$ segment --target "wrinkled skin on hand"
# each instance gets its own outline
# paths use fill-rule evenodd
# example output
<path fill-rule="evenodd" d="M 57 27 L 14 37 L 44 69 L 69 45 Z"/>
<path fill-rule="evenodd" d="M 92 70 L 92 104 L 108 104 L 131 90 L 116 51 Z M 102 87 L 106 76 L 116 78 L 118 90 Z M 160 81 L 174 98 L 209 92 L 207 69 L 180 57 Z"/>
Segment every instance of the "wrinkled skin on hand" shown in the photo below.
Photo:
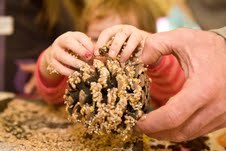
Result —
<path fill-rule="evenodd" d="M 145 41 L 143 53 L 141 57 L 142 61 L 146 64 L 154 64 L 162 55 L 174 54 L 178 59 L 186 75 L 186 81 L 181 91 L 169 100 L 167 104 L 154 111 L 147 114 L 139 120 L 137 124 L 141 131 L 149 136 L 161 139 L 169 140 L 178 142 L 188 140 L 208 133 L 224 127 L 226 126 L 226 42 L 222 37 L 214 33 L 207 31 L 195 30 L 182 28 L 177 30 L 163 33 L 159 33 L 151 35 Z"/>

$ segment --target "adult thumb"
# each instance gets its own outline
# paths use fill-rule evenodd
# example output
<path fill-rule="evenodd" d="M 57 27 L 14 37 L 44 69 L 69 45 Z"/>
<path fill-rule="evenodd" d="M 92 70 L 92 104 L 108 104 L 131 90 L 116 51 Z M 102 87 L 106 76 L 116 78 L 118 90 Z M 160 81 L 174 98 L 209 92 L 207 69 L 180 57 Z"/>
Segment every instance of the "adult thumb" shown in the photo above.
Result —
<path fill-rule="evenodd" d="M 150 65 L 154 64 L 159 60 L 161 56 L 172 54 L 176 55 L 177 56 L 179 45 L 184 44 L 182 43 L 186 40 L 182 40 L 187 38 L 186 37 L 182 35 L 182 38 L 179 30 L 173 30 L 173 31 L 158 33 L 154 34 L 150 34 L 145 41 L 144 46 L 143 52 L 141 56 L 141 61 L 146 65 Z"/>

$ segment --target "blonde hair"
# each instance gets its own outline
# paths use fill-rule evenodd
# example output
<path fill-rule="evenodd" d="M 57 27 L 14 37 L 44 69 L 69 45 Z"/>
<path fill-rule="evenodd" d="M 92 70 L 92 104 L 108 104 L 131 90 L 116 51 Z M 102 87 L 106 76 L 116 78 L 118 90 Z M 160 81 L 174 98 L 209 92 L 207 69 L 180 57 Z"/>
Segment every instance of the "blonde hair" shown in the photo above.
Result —
<path fill-rule="evenodd" d="M 157 4 L 154 1 L 150 0 L 128 0 L 130 1 L 124 0 L 87 0 L 86 3 L 85 7 L 82 14 L 80 28 L 81 31 L 86 32 L 90 22 L 97 19 L 102 19 L 109 16 L 110 15 L 118 15 L 121 17 L 123 24 L 130 24 L 131 21 L 130 21 L 128 16 L 131 15 L 135 16 L 136 19 L 138 24 L 138 28 L 150 32 L 156 32 L 156 21 L 159 16 L 163 16 L 164 15 Z"/>
<path fill-rule="evenodd" d="M 42 5 L 41 9 L 37 15 L 35 19 L 36 24 L 41 27 L 46 29 L 47 31 L 51 31 L 56 25 L 58 23 L 63 20 L 65 19 L 63 17 L 62 19 L 60 15 L 63 13 L 66 13 L 67 15 L 72 21 L 74 25 L 71 26 L 74 27 L 75 27 L 77 22 L 78 22 L 79 18 L 81 15 L 81 14 L 84 4 L 83 0 L 42 0 Z"/>
<path fill-rule="evenodd" d="M 153 1 L 157 4 L 159 8 L 164 14 L 168 14 L 168 13 L 173 5 L 179 2 L 183 1 L 185 0 L 151 0 Z"/>

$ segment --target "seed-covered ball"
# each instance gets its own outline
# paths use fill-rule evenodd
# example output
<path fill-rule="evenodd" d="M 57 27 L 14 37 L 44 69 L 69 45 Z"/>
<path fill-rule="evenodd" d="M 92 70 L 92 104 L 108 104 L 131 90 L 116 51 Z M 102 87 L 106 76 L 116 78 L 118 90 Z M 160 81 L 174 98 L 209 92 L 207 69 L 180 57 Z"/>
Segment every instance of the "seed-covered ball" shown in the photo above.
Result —
<path fill-rule="evenodd" d="M 119 61 L 120 55 L 115 59 L 108 57 L 108 52 L 110 44 L 100 49 L 100 54 L 104 57 L 100 60 L 94 59 L 92 67 L 87 64 L 81 68 L 79 72 L 77 71 L 70 75 L 68 81 L 69 89 L 66 90 L 64 97 L 67 111 L 71 120 L 75 122 L 80 122 L 85 125 L 89 134 L 107 134 L 111 133 L 123 135 L 125 136 L 132 131 L 136 122 L 143 114 L 150 100 L 150 92 L 149 88 L 150 82 L 148 77 L 146 74 L 146 68 L 139 61 L 137 55 L 139 53 L 138 48 L 127 62 L 123 64 Z M 122 46 L 122 51 L 126 44 L 126 43 Z"/>

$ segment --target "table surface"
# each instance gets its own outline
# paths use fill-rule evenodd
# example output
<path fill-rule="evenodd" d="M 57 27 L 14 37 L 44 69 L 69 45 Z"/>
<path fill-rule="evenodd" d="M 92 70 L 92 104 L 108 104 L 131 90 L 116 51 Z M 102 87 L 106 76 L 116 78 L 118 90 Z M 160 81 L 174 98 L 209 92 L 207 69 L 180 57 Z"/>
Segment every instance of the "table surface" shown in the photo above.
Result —
<path fill-rule="evenodd" d="M 80 132 L 85 130 L 80 126 L 76 125 L 68 121 L 64 106 L 58 107 L 54 107 L 46 104 L 41 101 L 28 100 L 17 98 L 10 101 L 5 109 L 0 111 L 0 150 L 8 151 L 9 150 L 73 150 L 80 150 L 85 147 L 88 148 L 85 150 L 94 150 L 84 145 L 81 139 L 82 136 Z M 226 133 L 226 129 L 222 129 L 222 130 L 209 134 L 210 139 L 209 142 L 209 146 L 214 150 L 218 151 L 225 150 L 216 141 L 219 135 Z M 92 145 L 97 145 L 105 151 L 103 144 L 91 142 Z M 156 142 L 166 143 L 168 142 L 164 142 L 155 140 Z M 152 150 L 151 148 L 147 150 Z"/>

